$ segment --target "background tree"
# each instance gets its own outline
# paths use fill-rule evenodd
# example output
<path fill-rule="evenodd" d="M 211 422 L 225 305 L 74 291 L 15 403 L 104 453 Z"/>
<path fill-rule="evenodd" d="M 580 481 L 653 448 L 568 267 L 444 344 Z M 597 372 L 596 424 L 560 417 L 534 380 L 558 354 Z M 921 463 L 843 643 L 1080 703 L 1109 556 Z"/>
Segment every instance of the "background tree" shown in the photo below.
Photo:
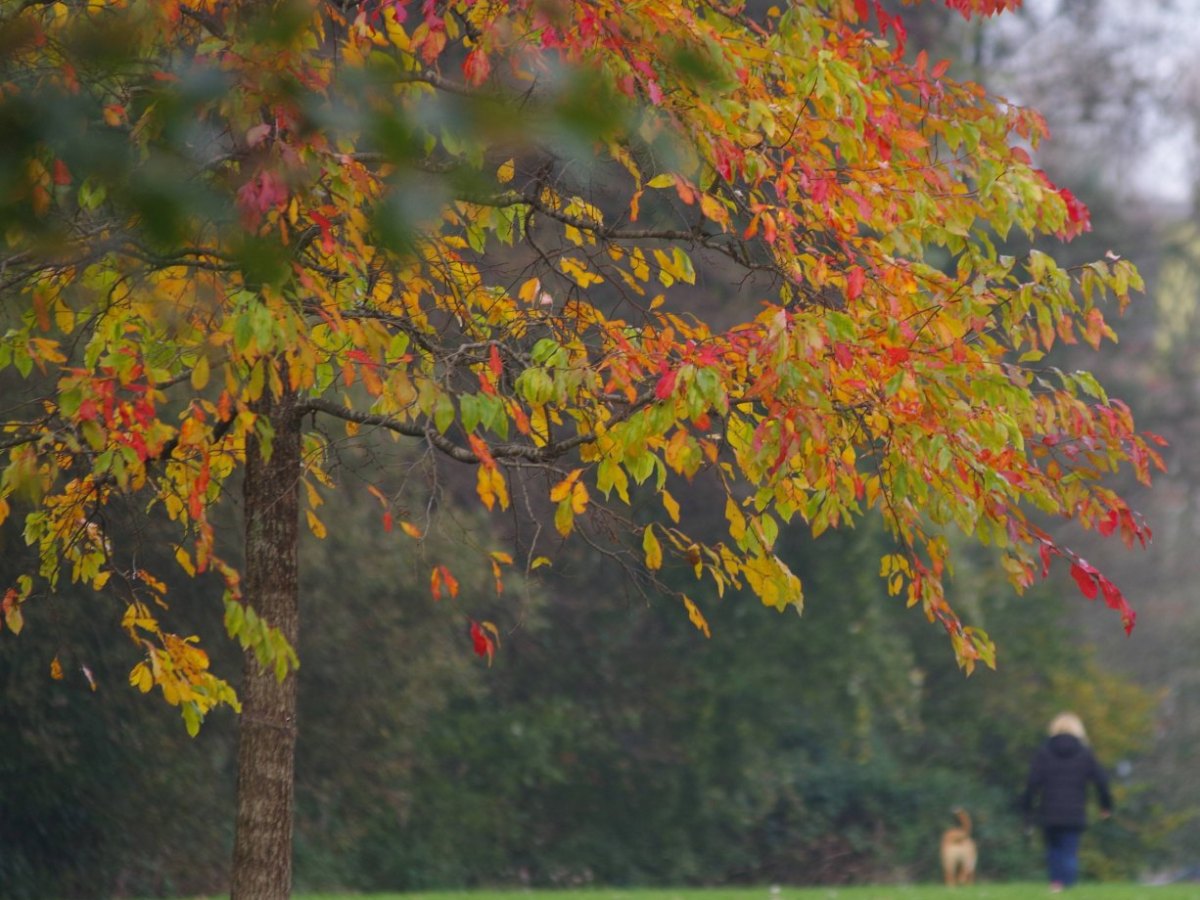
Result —
<path fill-rule="evenodd" d="M 1011 584 L 1022 590 L 1062 557 L 1085 596 L 1102 596 L 1131 629 L 1134 616 L 1119 588 L 1039 523 L 1058 514 L 1135 544 L 1148 536 L 1138 517 L 1103 479 L 1126 461 L 1145 482 L 1158 457 L 1090 374 L 1037 366 L 1055 342 L 1111 337 L 1100 303 L 1107 292 L 1123 304 L 1139 276 L 1121 259 L 1063 270 L 1046 254 L 1000 255 L 991 233 L 1075 235 L 1088 227 L 1085 207 L 1035 169 L 1019 141 L 1036 145 L 1044 129 L 1036 114 L 997 104 L 922 56 L 909 63 L 877 33 L 904 33 L 882 5 L 862 3 L 794 4 L 759 16 L 683 0 L 630 10 L 618 3 L 140 3 L 6 5 L 3 134 L 4 291 L 12 296 L 0 361 L 26 377 L 7 418 L 2 515 L 26 503 L 24 538 L 39 549 L 38 571 L 19 576 L 3 600 L 7 627 L 21 631 L 26 606 L 74 581 L 120 598 L 123 627 L 144 655 L 129 677 L 144 692 L 157 685 L 194 733 L 214 705 L 240 703 L 201 650 L 162 619 L 167 583 L 141 550 L 164 532 L 111 527 L 118 516 L 161 510 L 175 527 L 165 537 L 181 570 L 220 576 L 226 629 L 245 649 L 234 894 L 279 895 L 289 886 L 297 587 L 297 512 L 322 536 L 321 487 L 332 488 L 340 441 L 323 423 L 389 431 L 423 448 L 392 495 L 374 486 L 386 523 L 419 540 L 451 484 L 436 473 L 438 456 L 475 466 L 475 494 L 489 510 L 520 502 L 507 549 L 480 548 L 499 589 L 506 566 L 540 569 L 557 537 L 577 534 L 639 577 L 642 589 L 673 593 L 702 632 L 710 630 L 698 603 L 666 578 L 672 564 L 724 590 L 746 586 L 770 607 L 802 607 L 802 584 L 775 548 L 783 525 L 797 519 L 814 536 L 877 512 L 897 546 L 882 556 L 886 586 L 942 624 L 962 665 L 992 661 L 992 643 L 946 602 L 950 530 L 1000 546 Z M 244 504 L 244 569 L 218 551 L 213 513 L 240 478 Z M 723 515 L 713 533 L 685 525 L 684 494 L 701 477 L 723 491 Z M 709 322 L 691 314 L 694 286 L 743 279 L 748 292 Z M 443 560 L 430 568 L 433 595 L 454 596 L 460 579 Z M 475 651 L 491 658 L 499 635 L 494 624 L 471 622 Z M 961 12 L 994 12 L 1009 2 L 958 0 Z"/>
<path fill-rule="evenodd" d="M 1177 819 L 1190 823 L 1175 832 L 1173 863 L 1189 864 L 1200 823 L 1200 801 L 1187 774 L 1187 748 L 1196 742 L 1197 714 L 1196 672 L 1188 652 L 1196 637 L 1191 554 L 1186 549 L 1195 543 L 1192 494 L 1197 464 L 1189 431 L 1196 387 L 1186 352 L 1197 294 L 1189 263 L 1196 208 L 1197 68 L 1193 53 L 1200 6 L 1195 0 L 1147 3 L 1135 11 L 1108 1 L 1087 7 L 1059 0 L 1027 2 L 1018 15 L 989 22 L 980 34 L 981 79 L 994 89 L 1044 109 L 1055 139 L 1044 143 L 1037 156 L 1054 178 L 1075 184 L 1093 212 L 1094 231 L 1072 244 L 1046 249 L 1065 265 L 1114 249 L 1138 263 L 1155 302 L 1139 305 L 1121 326 L 1123 352 L 1096 359 L 1097 376 L 1139 408 L 1141 423 L 1169 439 L 1168 476 L 1146 495 L 1133 488 L 1136 503 L 1156 525 L 1154 545 L 1148 553 L 1111 558 L 1108 570 L 1121 584 L 1138 584 L 1144 623 L 1130 640 L 1118 640 L 1083 617 L 1072 617 L 1082 640 L 1094 644 L 1111 669 L 1132 677 L 1159 696 L 1152 747 L 1138 759 L 1138 777 Z M 1074 546 L 1091 558 L 1102 558 L 1105 549 L 1082 536 Z M 1077 350 L 1057 356 L 1061 368 L 1091 364 Z M 1034 70 L 1027 66 L 1031 53 L 1055 62 Z"/>

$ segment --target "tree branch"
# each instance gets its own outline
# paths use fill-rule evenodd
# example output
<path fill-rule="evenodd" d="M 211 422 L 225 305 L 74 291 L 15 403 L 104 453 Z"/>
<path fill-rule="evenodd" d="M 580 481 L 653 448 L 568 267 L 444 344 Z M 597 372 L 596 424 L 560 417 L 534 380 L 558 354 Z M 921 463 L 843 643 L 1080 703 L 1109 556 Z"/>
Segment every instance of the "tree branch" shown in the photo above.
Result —
<path fill-rule="evenodd" d="M 479 457 L 467 448 L 454 442 L 431 426 L 402 421 L 388 415 L 360 412 L 320 398 L 311 398 L 300 405 L 301 412 L 321 412 L 346 421 L 383 428 L 405 436 L 423 439 L 435 448 L 456 461 L 467 463 L 479 463 Z M 572 437 L 538 446 L 528 444 L 506 443 L 488 446 L 493 459 L 539 463 L 548 463 L 585 444 L 592 443 L 597 437 L 593 434 L 581 433 Z M 639 396 L 623 410 L 612 418 L 614 422 L 624 421 L 651 402 L 654 396 L 650 390 Z"/>

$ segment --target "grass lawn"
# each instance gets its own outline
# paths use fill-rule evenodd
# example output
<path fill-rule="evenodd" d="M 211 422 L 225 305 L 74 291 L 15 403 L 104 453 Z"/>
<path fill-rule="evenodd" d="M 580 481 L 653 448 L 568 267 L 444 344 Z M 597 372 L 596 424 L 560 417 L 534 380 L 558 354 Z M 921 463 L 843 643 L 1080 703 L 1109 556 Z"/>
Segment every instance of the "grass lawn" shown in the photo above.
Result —
<path fill-rule="evenodd" d="M 1034 884 L 982 884 L 974 887 L 949 889 L 941 885 L 872 886 L 842 888 L 784 888 L 777 890 L 765 888 L 709 889 L 606 889 L 503 891 L 471 891 L 368 895 L 374 900 L 1050 900 L 1048 884 Z M 1200 900 L 1200 883 L 1163 886 L 1151 886 L 1132 884 L 1090 884 L 1084 883 L 1060 895 L 1064 900 Z M 296 900 L 343 900 L 350 895 L 323 894 L 319 895 L 300 895 Z"/>

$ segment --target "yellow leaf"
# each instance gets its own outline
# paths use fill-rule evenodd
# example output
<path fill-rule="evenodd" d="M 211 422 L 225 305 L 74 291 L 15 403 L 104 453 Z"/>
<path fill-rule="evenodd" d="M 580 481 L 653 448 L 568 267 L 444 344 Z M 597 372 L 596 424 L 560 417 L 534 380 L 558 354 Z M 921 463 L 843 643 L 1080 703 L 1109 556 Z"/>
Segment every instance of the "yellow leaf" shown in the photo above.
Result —
<path fill-rule="evenodd" d="M 204 390 L 205 385 L 209 383 L 209 358 L 202 353 L 196 363 L 192 368 L 192 390 Z"/>
<path fill-rule="evenodd" d="M 905 129 L 896 129 L 888 132 L 887 136 L 893 145 L 909 151 L 923 148 L 929 146 L 928 140 L 920 134 L 914 131 Z"/>
<path fill-rule="evenodd" d="M 60 681 L 64 677 L 61 663 L 57 655 L 52 660 L 50 667 L 50 676 L 53 680 Z"/>
<path fill-rule="evenodd" d="M 502 570 L 499 562 L 492 558 L 491 564 L 497 596 L 503 594 L 503 587 Z"/>
<path fill-rule="evenodd" d="M 552 565 L 552 562 L 548 557 L 541 556 L 534 559 L 530 565 L 530 569 L 533 570 L 546 566 Z"/>
<path fill-rule="evenodd" d="M 400 526 L 401 530 L 410 537 L 417 540 L 422 539 L 423 535 L 422 531 L 413 523 L 406 521 L 401 521 Z"/>
<path fill-rule="evenodd" d="M 661 546 L 656 536 L 654 535 L 653 526 L 647 526 L 643 533 L 643 548 L 647 567 L 652 570 L 657 570 L 661 568 L 663 559 Z"/>
<path fill-rule="evenodd" d="M 488 509 L 491 510 L 495 507 L 496 501 L 495 493 L 492 484 L 491 471 L 488 467 L 480 465 L 477 471 L 477 494 Z"/>
<path fill-rule="evenodd" d="M 581 473 L 581 469 L 575 469 L 569 473 L 567 477 L 558 483 L 551 489 L 550 496 L 551 501 L 556 503 L 562 501 L 570 495 L 573 487 Z"/>
<path fill-rule="evenodd" d="M 483 465 L 478 467 L 477 480 L 477 494 L 490 511 L 498 503 L 501 509 L 507 509 L 509 502 L 507 484 L 502 473 L 496 468 Z"/>
<path fill-rule="evenodd" d="M 490 555 L 495 561 L 502 564 L 510 565 L 514 562 L 511 554 L 503 551 L 493 551 Z"/>
<path fill-rule="evenodd" d="M 558 504 L 555 514 L 555 526 L 557 531 L 565 537 L 573 530 L 573 520 L 574 516 L 570 500 L 565 498 Z"/>
<path fill-rule="evenodd" d="M 729 214 L 725 207 L 717 200 L 709 194 L 702 194 L 700 197 L 700 203 L 702 212 L 706 218 L 723 226 L 728 224 L 729 220 Z"/>
<path fill-rule="evenodd" d="M 660 492 L 663 505 L 673 522 L 678 523 L 680 520 L 680 508 L 678 503 L 669 492 L 664 489 Z"/>
<path fill-rule="evenodd" d="M 311 508 L 315 509 L 322 505 L 323 501 L 313 484 L 306 479 L 303 482 L 306 491 L 308 503 Z"/>
<path fill-rule="evenodd" d="M 325 538 L 327 533 L 326 529 L 324 525 L 312 510 L 306 510 L 306 516 L 308 525 L 313 535 L 319 539 Z"/>
<path fill-rule="evenodd" d="M 23 628 L 23 616 L 19 607 L 14 605 L 8 609 L 5 617 L 5 621 L 9 629 L 15 634 L 19 634 Z"/>
<path fill-rule="evenodd" d="M 190 555 L 184 547 L 181 546 L 176 548 L 175 557 L 178 563 L 190 577 L 195 575 L 196 571 Z"/>
<path fill-rule="evenodd" d="M 498 627 L 493 622 L 485 620 L 480 622 L 480 626 L 491 634 L 497 646 L 500 644 L 500 635 Z"/>
<path fill-rule="evenodd" d="M 575 515 L 581 514 L 585 511 L 588 504 L 589 496 L 586 486 L 581 482 L 577 481 L 572 490 L 572 510 Z"/>
<path fill-rule="evenodd" d="M 409 35 L 398 21 L 394 11 L 389 8 L 385 17 L 385 26 L 389 41 L 401 51 L 408 52 L 412 46 Z M 346 42 L 348 46 L 354 42 Z"/>
<path fill-rule="evenodd" d="M 711 638 L 711 633 L 710 628 L 707 622 L 697 606 L 691 599 L 684 595 L 683 600 L 689 616 L 689 619 L 694 626 L 704 634 L 706 638 Z"/>
<path fill-rule="evenodd" d="M 731 497 L 727 497 L 725 515 L 729 524 L 729 531 L 732 538 L 740 544 L 742 541 L 746 532 L 746 524 L 745 519 L 736 501 Z"/>
<path fill-rule="evenodd" d="M 55 321 L 58 328 L 65 333 L 69 334 L 73 330 L 76 316 L 74 311 L 60 302 L 55 308 Z"/>
<path fill-rule="evenodd" d="M 650 273 L 649 266 L 644 254 L 640 247 L 634 247 L 630 253 L 630 263 L 631 273 L 639 280 L 644 282 L 648 280 Z"/>
<path fill-rule="evenodd" d="M 141 581 L 160 594 L 167 594 L 167 585 L 143 569 L 138 569 L 135 576 Z"/>
<path fill-rule="evenodd" d="M 520 300 L 531 304 L 541 291 L 541 284 L 539 279 L 535 277 L 526 280 L 521 286 L 518 291 L 518 296 Z"/>
<path fill-rule="evenodd" d="M 143 693 L 149 692 L 153 685 L 153 677 L 148 667 L 144 662 L 140 662 L 130 671 L 129 681 L 131 685 L 137 688 Z"/>
<path fill-rule="evenodd" d="M 654 177 L 647 183 L 647 187 L 659 189 L 675 186 L 675 176 L 665 172 Z"/>
<path fill-rule="evenodd" d="M 586 264 L 573 257 L 566 256 L 559 258 L 559 266 L 568 277 L 582 288 L 588 288 L 594 284 L 603 283 L 605 279 L 600 275 L 587 269 Z"/>
<path fill-rule="evenodd" d="M 515 168 L 514 159 L 509 159 L 498 168 L 496 175 L 498 181 L 502 184 L 506 184 L 514 178 Z"/>

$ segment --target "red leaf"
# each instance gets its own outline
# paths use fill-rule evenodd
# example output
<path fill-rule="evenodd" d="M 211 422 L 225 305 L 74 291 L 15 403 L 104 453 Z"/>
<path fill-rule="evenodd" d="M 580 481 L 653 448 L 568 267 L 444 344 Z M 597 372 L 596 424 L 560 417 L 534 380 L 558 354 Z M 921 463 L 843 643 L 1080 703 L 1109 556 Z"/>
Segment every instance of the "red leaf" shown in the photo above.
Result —
<path fill-rule="evenodd" d="M 1099 523 L 1098 528 L 1100 534 L 1107 537 L 1113 533 L 1119 521 L 1119 516 L 1117 510 L 1110 510 L 1107 516 Z"/>
<path fill-rule="evenodd" d="M 55 185 L 63 186 L 71 183 L 72 177 L 68 168 L 64 162 L 60 159 L 55 159 L 53 169 L 53 180 Z"/>
<path fill-rule="evenodd" d="M 499 380 L 503 372 L 503 365 L 497 347 L 493 344 L 490 349 L 489 360 L 489 367 L 493 375 Z"/>
<path fill-rule="evenodd" d="M 663 372 L 655 388 L 655 395 L 657 399 L 664 400 L 669 398 L 673 393 L 675 388 L 677 373 L 674 369 Z"/>
<path fill-rule="evenodd" d="M 1065 203 L 1067 208 L 1068 223 L 1058 234 L 1063 237 L 1072 237 L 1091 230 L 1090 214 L 1086 205 L 1075 197 L 1071 191 L 1066 188 L 1059 188 L 1058 193 Z"/>
<path fill-rule="evenodd" d="M 1038 549 L 1042 564 L 1042 577 L 1044 578 L 1049 575 L 1051 559 L 1054 552 L 1049 544 L 1043 542 Z"/>
<path fill-rule="evenodd" d="M 774 217 L 769 214 L 763 213 L 761 220 L 763 235 L 768 244 L 774 244 L 777 239 L 777 229 Z"/>
<path fill-rule="evenodd" d="M 462 64 L 462 70 L 468 84 L 478 86 L 488 79 L 491 69 L 490 60 L 485 52 L 480 48 L 476 47 L 468 53 Z"/>
<path fill-rule="evenodd" d="M 1123 594 L 1117 586 L 1110 581 L 1101 577 L 1100 581 L 1105 603 L 1110 608 L 1116 610 L 1120 613 L 1124 629 L 1128 635 L 1133 629 L 1136 621 L 1136 613 L 1129 605 Z"/>
<path fill-rule="evenodd" d="M 442 565 L 437 568 L 440 570 L 442 581 L 450 597 L 457 597 L 459 592 L 459 584 L 457 580 L 446 566 Z"/>
<path fill-rule="evenodd" d="M 486 442 L 474 434 L 468 435 L 468 441 L 474 454 L 482 465 L 492 469 L 496 468 L 496 463 Z"/>
<path fill-rule="evenodd" d="M 944 0 L 946 6 L 956 10 L 965 18 L 969 18 L 973 13 L 977 13 L 988 16 L 1007 10 L 1016 10 L 1021 4 L 1022 0 Z"/>
<path fill-rule="evenodd" d="M 853 363 L 853 358 L 850 347 L 843 342 L 837 342 L 834 346 L 834 354 L 837 361 L 842 368 L 849 369 Z"/>
<path fill-rule="evenodd" d="M 1097 575 L 1094 569 L 1086 563 L 1082 562 L 1072 564 L 1071 573 L 1080 590 L 1087 599 L 1092 600 L 1096 598 L 1098 589 Z"/>
<path fill-rule="evenodd" d="M 493 641 L 484 631 L 477 621 L 471 620 L 470 625 L 470 636 L 472 640 L 474 652 L 479 656 L 488 658 L 490 661 L 494 654 L 495 647 Z"/>
<path fill-rule="evenodd" d="M 858 298 L 861 294 L 865 284 L 865 271 L 859 266 L 853 266 L 850 271 L 847 280 L 847 296 L 848 300 L 852 301 Z"/>
<path fill-rule="evenodd" d="M 310 213 L 310 217 L 315 224 L 320 228 L 322 245 L 322 250 L 327 254 L 332 253 L 335 247 L 331 232 L 332 223 L 328 218 L 314 211 Z"/>
<path fill-rule="evenodd" d="M 265 213 L 286 203 L 288 196 L 287 186 L 278 175 L 269 170 L 264 170 L 255 175 L 237 190 L 237 204 L 242 215 L 243 225 L 248 229 L 257 228 Z"/>

